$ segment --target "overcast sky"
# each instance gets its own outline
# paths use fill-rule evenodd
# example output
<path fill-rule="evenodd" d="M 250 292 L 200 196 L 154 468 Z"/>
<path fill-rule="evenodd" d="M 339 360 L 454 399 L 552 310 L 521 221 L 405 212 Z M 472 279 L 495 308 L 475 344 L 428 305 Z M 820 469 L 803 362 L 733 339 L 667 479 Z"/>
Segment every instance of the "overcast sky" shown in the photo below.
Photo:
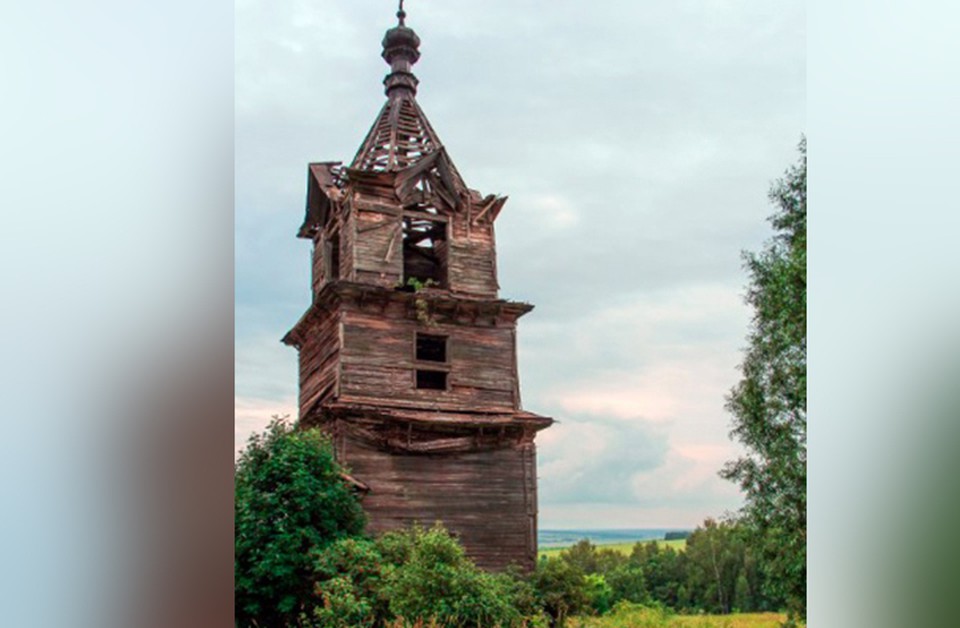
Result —
<path fill-rule="evenodd" d="M 470 188 L 511 197 L 497 222 L 501 296 L 534 303 L 537 308 L 519 322 L 519 360 L 524 408 L 560 421 L 539 436 L 540 527 L 690 527 L 741 505 L 737 488 L 717 476 L 717 471 L 740 451 L 729 439 L 724 397 L 735 381 L 751 313 L 742 301 L 745 279 L 739 252 L 758 249 L 769 235 L 767 189 L 797 157 L 796 146 L 805 128 L 805 15 L 803 2 L 770 0 L 637 1 L 407 0 L 408 23 L 421 37 L 419 102 Z M 278 341 L 309 305 L 309 243 L 294 237 L 303 216 L 307 162 L 330 160 L 350 161 L 384 101 L 382 80 L 388 68 L 380 57 L 382 33 L 395 23 L 396 3 L 389 0 L 237 0 L 236 17 L 236 447 L 277 413 L 296 414 L 297 352 Z"/>

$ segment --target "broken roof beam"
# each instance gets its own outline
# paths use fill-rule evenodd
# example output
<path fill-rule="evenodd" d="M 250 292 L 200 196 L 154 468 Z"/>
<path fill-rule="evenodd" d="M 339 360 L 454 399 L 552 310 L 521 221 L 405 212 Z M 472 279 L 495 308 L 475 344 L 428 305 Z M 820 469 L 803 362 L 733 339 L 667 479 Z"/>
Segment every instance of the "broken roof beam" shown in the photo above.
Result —
<path fill-rule="evenodd" d="M 448 207 L 455 210 L 459 208 L 461 203 L 460 196 L 461 192 L 466 192 L 465 188 L 458 184 L 459 178 L 455 176 L 451 163 L 442 145 L 439 149 L 424 155 L 411 165 L 397 172 L 394 182 L 397 197 L 404 205 L 419 202 L 413 197 L 417 196 L 416 183 L 425 178 L 435 194 L 441 198 Z M 432 170 L 436 171 L 435 176 Z"/>
<path fill-rule="evenodd" d="M 308 164 L 308 180 L 307 201 L 304 221 L 297 233 L 297 237 L 312 239 L 318 230 L 322 228 L 328 218 L 330 210 L 342 197 L 340 170 L 341 162 L 319 162 Z"/>
<path fill-rule="evenodd" d="M 488 222 L 493 223 L 499 214 L 509 197 L 508 196 L 498 197 L 491 195 L 487 198 L 494 197 L 490 201 L 486 203 L 479 213 L 473 217 L 472 223 L 475 224 L 479 222 L 483 217 L 489 214 Z"/>

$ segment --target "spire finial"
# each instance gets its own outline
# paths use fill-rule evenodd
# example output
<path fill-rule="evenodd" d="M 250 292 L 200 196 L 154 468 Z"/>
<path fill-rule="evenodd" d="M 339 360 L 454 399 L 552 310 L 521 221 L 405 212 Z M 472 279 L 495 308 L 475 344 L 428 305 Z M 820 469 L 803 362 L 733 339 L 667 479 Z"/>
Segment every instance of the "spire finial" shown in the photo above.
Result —
<path fill-rule="evenodd" d="M 383 42 L 383 51 L 382 56 L 391 67 L 391 71 L 384 81 L 388 96 L 394 92 L 415 94 L 418 82 L 411 70 L 419 58 L 420 39 L 413 30 L 405 25 L 406 14 L 403 8 L 404 0 L 399 0 L 399 9 L 397 13 L 399 24 L 386 32 Z"/>

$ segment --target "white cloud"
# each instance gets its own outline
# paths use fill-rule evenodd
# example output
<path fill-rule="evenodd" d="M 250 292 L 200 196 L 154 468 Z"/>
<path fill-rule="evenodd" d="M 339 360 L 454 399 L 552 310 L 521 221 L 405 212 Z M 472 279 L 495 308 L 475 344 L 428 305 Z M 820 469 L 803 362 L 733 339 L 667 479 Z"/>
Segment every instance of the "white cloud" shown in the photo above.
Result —
<path fill-rule="evenodd" d="M 298 413 L 296 399 L 289 399 L 282 401 L 278 401 L 245 397 L 235 397 L 235 455 L 244 448 L 250 435 L 262 431 L 274 416 L 288 416 L 292 420 L 296 420 Z"/>
<path fill-rule="evenodd" d="M 671 447 L 662 465 L 650 471 L 641 471 L 631 476 L 631 485 L 635 495 L 647 501 L 666 503 L 677 499 L 687 501 L 695 495 L 697 499 L 726 500 L 731 504 L 727 508 L 733 508 L 739 502 L 739 494 L 735 485 L 719 478 L 718 473 L 725 463 L 736 456 L 737 450 L 733 445 L 709 444 L 702 445 L 686 444 Z"/>
<path fill-rule="evenodd" d="M 580 220 L 580 215 L 572 202 L 568 199 L 562 196 L 554 194 L 543 194 L 532 197 L 528 202 L 524 202 L 525 199 L 518 199 L 524 210 L 529 212 L 528 219 L 537 225 L 549 231 L 565 230 L 577 225 Z"/>
<path fill-rule="evenodd" d="M 640 419 L 633 421 L 609 421 L 601 416 L 567 415 L 556 425 L 541 433 L 539 450 L 541 461 L 538 474 L 541 479 L 539 494 L 543 503 L 558 503 L 584 501 L 611 503 L 633 500 L 629 479 L 638 471 L 655 469 L 662 463 L 666 450 L 666 433 L 660 427 Z"/>

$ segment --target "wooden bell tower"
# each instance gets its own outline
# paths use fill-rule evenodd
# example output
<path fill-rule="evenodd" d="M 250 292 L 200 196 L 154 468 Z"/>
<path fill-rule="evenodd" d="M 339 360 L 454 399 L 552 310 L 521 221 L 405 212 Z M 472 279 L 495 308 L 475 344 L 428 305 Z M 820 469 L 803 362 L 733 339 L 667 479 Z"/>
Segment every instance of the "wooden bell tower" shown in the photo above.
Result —
<path fill-rule="evenodd" d="M 300 424 L 319 427 L 332 435 L 337 456 L 360 486 L 371 532 L 380 532 L 418 522 L 428 526 L 439 519 L 464 545 L 469 555 L 483 568 L 500 569 L 514 563 L 529 570 L 535 565 L 537 549 L 537 489 L 534 435 L 552 424 L 552 419 L 522 410 L 516 358 L 516 323 L 533 305 L 499 299 L 494 224 L 507 198 L 468 189 L 415 98 L 418 82 L 411 69 L 418 59 L 420 39 L 405 23 L 402 7 L 397 26 L 386 31 L 382 55 L 392 69 L 384 81 L 387 100 L 349 167 L 337 162 L 311 163 L 308 168 L 307 212 L 297 236 L 313 241 L 312 304 L 282 341 L 300 351 Z"/>

